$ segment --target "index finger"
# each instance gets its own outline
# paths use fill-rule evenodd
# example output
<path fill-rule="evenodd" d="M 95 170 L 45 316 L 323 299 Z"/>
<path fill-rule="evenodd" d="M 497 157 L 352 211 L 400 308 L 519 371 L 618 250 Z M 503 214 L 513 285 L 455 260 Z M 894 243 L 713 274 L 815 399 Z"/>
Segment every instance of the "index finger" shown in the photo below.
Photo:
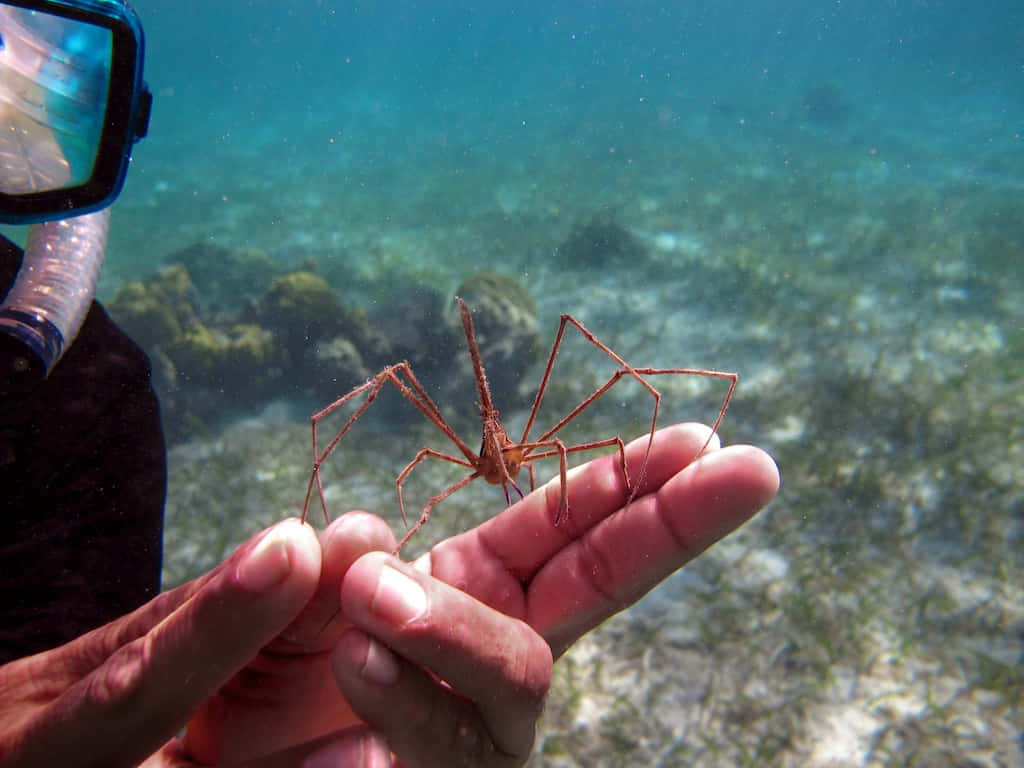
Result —
<path fill-rule="evenodd" d="M 657 490 L 603 521 L 550 560 L 529 583 L 526 621 L 548 640 L 556 657 L 592 627 L 636 601 L 680 567 L 748 520 L 775 495 L 780 480 L 774 461 L 759 448 L 741 445 L 727 447 L 688 465 Z"/>

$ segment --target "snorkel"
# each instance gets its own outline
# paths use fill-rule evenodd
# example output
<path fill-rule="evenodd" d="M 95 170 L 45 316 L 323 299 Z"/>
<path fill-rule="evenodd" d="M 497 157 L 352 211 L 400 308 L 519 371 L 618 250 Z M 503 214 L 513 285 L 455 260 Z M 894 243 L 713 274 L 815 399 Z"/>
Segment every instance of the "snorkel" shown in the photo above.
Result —
<path fill-rule="evenodd" d="M 110 213 L 108 209 L 70 219 L 35 224 L 30 229 L 22 264 L 14 284 L 0 307 L 0 361 L 4 367 L 3 378 L 17 389 L 34 386 L 47 376 L 76 337 L 92 302 L 105 254 Z M 5 382 L 0 382 L 0 391 L 6 389 Z"/>
<path fill-rule="evenodd" d="M 143 39 L 141 25 L 132 10 L 118 0 L 1 0 L 0 15 L 0 222 L 31 224 L 22 263 L 12 287 L 0 305 L 0 392 L 18 391 L 35 386 L 48 375 L 77 336 L 91 305 L 106 252 L 110 205 L 123 186 L 132 144 L 146 133 L 152 98 L 142 81 Z"/>

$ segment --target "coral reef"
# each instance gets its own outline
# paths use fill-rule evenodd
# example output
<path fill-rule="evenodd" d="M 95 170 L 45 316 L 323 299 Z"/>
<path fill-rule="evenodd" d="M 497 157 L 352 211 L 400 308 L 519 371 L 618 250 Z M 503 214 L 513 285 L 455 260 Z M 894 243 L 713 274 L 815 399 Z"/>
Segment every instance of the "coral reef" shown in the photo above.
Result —
<path fill-rule="evenodd" d="M 180 265 L 172 265 L 160 269 L 144 282 L 130 282 L 123 285 L 106 308 L 128 334 L 138 343 L 148 349 L 173 343 L 196 321 L 195 292 L 187 269 Z"/>
<path fill-rule="evenodd" d="M 163 400 L 168 434 L 174 439 L 200 423 L 215 419 L 235 406 L 279 395 L 290 396 L 301 393 L 320 399 L 331 398 L 366 375 L 361 353 L 375 349 L 363 311 L 346 309 L 323 278 L 306 269 L 274 277 L 273 270 L 262 268 L 266 255 L 249 249 L 235 254 L 219 247 L 194 245 L 174 257 L 200 265 L 204 258 L 219 259 L 233 268 L 227 271 L 245 286 L 236 285 L 227 276 L 211 286 L 215 298 L 220 293 L 247 296 L 247 301 L 198 299 L 188 270 L 181 262 L 164 267 L 146 281 L 124 285 L 111 304 L 111 313 L 147 350 L 153 358 L 156 384 Z M 199 267 L 204 275 L 211 267 Z"/>
<path fill-rule="evenodd" d="M 248 402 L 267 393 L 266 370 L 275 363 L 279 352 L 273 334 L 257 325 L 249 324 L 236 324 L 223 329 L 213 329 L 197 322 L 177 341 L 166 350 L 177 367 L 179 378 L 184 382 L 231 391 L 234 395 Z"/>
<path fill-rule="evenodd" d="M 323 278 L 309 270 L 300 270 L 275 278 L 249 312 L 260 326 L 269 329 L 277 340 L 291 390 L 283 394 L 302 392 L 318 400 L 332 400 L 366 375 L 367 367 L 363 363 L 363 353 L 374 351 L 365 314 L 361 309 L 346 308 Z"/>
<path fill-rule="evenodd" d="M 281 274 L 262 267 L 266 255 L 259 251 L 234 252 L 216 246 L 197 244 L 174 255 L 175 263 L 163 267 L 143 281 L 125 284 L 110 304 L 111 314 L 147 349 L 153 363 L 155 385 L 163 403 L 165 430 L 172 443 L 244 406 L 297 395 L 324 406 L 387 365 L 407 359 L 422 382 L 459 421 L 476 422 L 475 381 L 457 313 L 447 312 L 445 295 L 421 281 L 403 281 L 391 290 L 381 291 L 370 311 L 344 303 L 308 259 L 300 270 Z M 511 407 L 522 403 L 518 387 L 524 371 L 536 361 L 538 350 L 537 308 L 519 280 L 490 271 L 467 277 L 458 290 L 473 308 L 478 341 L 490 373 L 495 402 Z M 212 270 L 206 259 L 228 266 L 228 274 L 196 291 L 186 261 L 205 275 Z M 397 405 L 393 413 L 379 408 L 381 418 L 405 418 L 408 414 Z M 209 286 L 215 299 L 197 299 Z M 245 280 L 244 288 L 231 281 Z M 222 300 L 221 293 L 237 297 Z"/>
<path fill-rule="evenodd" d="M 252 313 L 257 321 L 266 327 L 272 328 L 288 348 L 305 345 L 342 334 L 348 334 L 356 330 L 365 332 L 365 316 L 360 312 L 352 312 L 345 309 L 327 282 L 320 276 L 310 271 L 301 270 L 275 278 L 257 301 Z"/>
<path fill-rule="evenodd" d="M 423 383 L 431 382 L 445 373 L 461 339 L 461 333 L 450 325 L 445 312 L 446 298 L 439 290 L 422 282 L 406 281 L 398 285 L 369 310 L 370 333 L 375 342 L 375 350 L 370 360 L 374 368 L 407 359 Z"/>
<path fill-rule="evenodd" d="M 336 398 L 355 385 L 373 375 L 364 362 L 363 358 L 353 342 L 343 336 L 339 336 L 317 342 L 312 347 L 312 354 L 305 355 L 310 378 L 299 386 L 312 392 L 317 399 L 325 403 Z"/>
<path fill-rule="evenodd" d="M 196 297 L 204 315 L 235 314 L 261 294 L 269 280 L 281 273 L 281 268 L 265 251 L 255 248 L 228 248 L 212 242 L 196 242 L 165 257 L 165 264 L 183 266 L 199 290 Z"/>

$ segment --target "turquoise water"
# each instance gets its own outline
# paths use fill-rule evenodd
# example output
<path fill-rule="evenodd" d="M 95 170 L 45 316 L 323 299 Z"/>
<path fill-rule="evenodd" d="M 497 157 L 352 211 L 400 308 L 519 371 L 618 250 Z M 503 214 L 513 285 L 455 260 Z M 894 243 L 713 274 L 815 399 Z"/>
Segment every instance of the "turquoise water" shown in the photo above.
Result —
<path fill-rule="evenodd" d="M 139 146 L 114 218 L 100 297 L 112 302 L 130 281 L 145 281 L 195 243 L 208 247 L 192 264 L 192 300 L 210 328 L 243 320 L 268 286 L 224 276 L 257 248 L 266 279 L 303 267 L 322 275 L 344 309 L 363 312 L 383 337 L 402 335 L 378 312 L 405 289 L 449 298 L 468 275 L 489 268 L 517 281 L 535 302 L 539 346 L 550 345 L 561 312 L 572 312 L 633 365 L 700 367 L 739 372 L 740 384 L 721 429 L 723 441 L 761 444 L 777 458 L 784 482 L 779 497 L 757 519 L 587 638 L 560 662 L 534 765 L 1024 765 L 1021 662 L 1024 639 L 1021 507 L 1024 494 L 1024 279 L 1024 9 L 1012 2 L 607 3 L 415 4 L 135 2 L 148 36 L 147 78 L 155 96 L 151 133 Z M 171 445 L 166 580 L 169 586 L 207 568 L 258 527 L 298 511 L 309 467 L 308 415 L 348 390 L 308 383 L 303 365 L 268 364 L 265 387 L 239 395 L 235 380 L 192 392 L 180 358 L 164 391 Z M 384 418 L 340 448 L 327 493 L 336 513 L 357 506 L 379 512 L 397 525 L 393 477 L 432 434 L 414 420 Z M 580 425 L 586 439 L 642 433 L 650 404 L 626 387 Z M 500 490 L 471 487 L 436 512 L 418 547 L 502 509 Z M 601 379 L 600 356 L 575 341 L 563 349 L 551 392 L 552 413 Z M 662 420 L 713 420 L 725 392 L 713 381 L 670 382 Z M 542 365 L 489 366 L 490 377 L 508 381 L 502 416 L 520 424 Z M 619 250 L 573 251 L 573 236 L 595 221 L 619 238 Z M 472 444 L 475 405 L 454 395 L 441 406 Z M 447 467 L 431 467 L 420 475 L 423 494 L 452 481 Z M 149 345 L 159 370 L 176 347 L 154 338 Z"/>

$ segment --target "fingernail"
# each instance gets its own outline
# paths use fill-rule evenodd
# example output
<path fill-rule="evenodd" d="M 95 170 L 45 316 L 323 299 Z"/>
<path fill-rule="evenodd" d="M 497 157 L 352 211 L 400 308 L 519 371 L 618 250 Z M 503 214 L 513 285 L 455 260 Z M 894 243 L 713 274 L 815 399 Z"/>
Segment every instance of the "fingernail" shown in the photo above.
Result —
<path fill-rule="evenodd" d="M 338 542 L 349 542 L 353 537 L 354 532 L 348 529 L 350 527 L 347 517 L 343 519 L 332 524 L 328 529 L 322 545 L 322 548 L 325 553 L 333 551 Z"/>
<path fill-rule="evenodd" d="M 432 575 L 432 558 L 431 551 L 428 551 L 411 563 L 412 567 L 420 573 L 427 575 Z"/>
<path fill-rule="evenodd" d="M 427 607 L 427 597 L 422 587 L 415 581 L 393 567 L 385 565 L 380 570 L 377 587 L 370 606 L 373 613 L 380 618 L 389 623 L 401 626 L 414 620 L 423 614 Z"/>
<path fill-rule="evenodd" d="M 371 732 L 368 738 L 365 739 L 363 744 L 362 763 L 361 768 L 391 768 L 392 764 L 392 753 L 387 743 L 381 735 Z"/>
<path fill-rule="evenodd" d="M 262 592 L 281 581 L 290 573 L 291 567 L 288 537 L 280 525 L 267 533 L 260 541 L 242 560 L 236 570 L 236 577 L 239 583 L 247 589 L 254 592 Z"/>
<path fill-rule="evenodd" d="M 391 768 L 391 753 L 382 737 L 373 732 L 367 732 L 354 737 L 348 733 L 343 731 L 339 737 L 322 746 L 303 760 L 301 768 L 336 768 L 340 766 L 350 766 L 361 768 Z"/>
<path fill-rule="evenodd" d="M 400 673 L 400 664 L 394 653 L 377 640 L 357 629 L 351 629 L 342 635 L 338 645 L 335 664 L 340 665 L 334 668 L 344 675 L 349 677 L 352 672 L 358 671 L 359 676 L 369 683 L 380 685 L 390 685 L 396 682 Z"/>
<path fill-rule="evenodd" d="M 361 670 L 361 675 L 370 682 L 380 685 L 392 685 L 398 678 L 400 670 L 394 654 L 382 644 L 371 637 L 367 636 L 367 645 L 365 658 Z"/>

